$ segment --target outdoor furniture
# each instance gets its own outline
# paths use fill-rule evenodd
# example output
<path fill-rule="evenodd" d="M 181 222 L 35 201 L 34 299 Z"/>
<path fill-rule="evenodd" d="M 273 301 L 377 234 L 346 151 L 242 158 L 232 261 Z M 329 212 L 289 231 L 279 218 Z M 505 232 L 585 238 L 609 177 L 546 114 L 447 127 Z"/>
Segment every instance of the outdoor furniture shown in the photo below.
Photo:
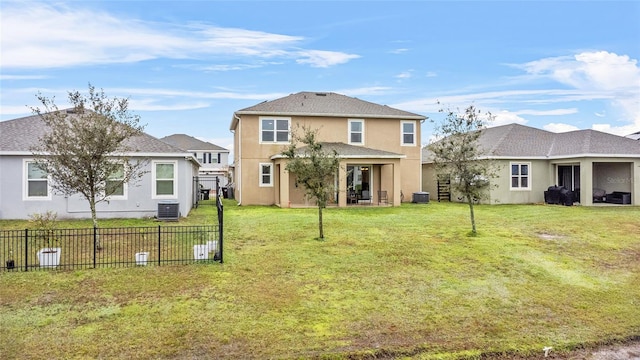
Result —
<path fill-rule="evenodd" d="M 379 190 L 378 193 L 378 205 L 380 205 L 382 203 L 388 204 L 388 200 L 387 191 L 385 190 Z"/>
<path fill-rule="evenodd" d="M 545 192 L 544 190 L 544 195 L 545 203 L 550 204 L 559 204 L 569 206 L 573 205 L 574 199 L 574 195 L 572 191 L 562 186 L 550 186 Z"/>
<path fill-rule="evenodd" d="M 371 202 L 370 190 L 362 190 L 362 191 L 359 197 L 358 202 L 363 201 L 369 203 Z"/>
<path fill-rule="evenodd" d="M 607 203 L 620 204 L 631 204 L 631 193 L 627 192 L 621 192 L 615 191 L 609 194 L 606 194 L 605 198 L 605 202 Z"/>
<path fill-rule="evenodd" d="M 356 192 L 352 190 L 351 189 L 348 193 L 348 195 L 347 202 L 350 204 L 357 204 L 358 202 L 358 197 Z"/>
<path fill-rule="evenodd" d="M 593 198 L 593 202 L 605 202 L 606 192 L 604 189 L 597 188 L 593 188 L 593 195 L 592 193 Z"/>

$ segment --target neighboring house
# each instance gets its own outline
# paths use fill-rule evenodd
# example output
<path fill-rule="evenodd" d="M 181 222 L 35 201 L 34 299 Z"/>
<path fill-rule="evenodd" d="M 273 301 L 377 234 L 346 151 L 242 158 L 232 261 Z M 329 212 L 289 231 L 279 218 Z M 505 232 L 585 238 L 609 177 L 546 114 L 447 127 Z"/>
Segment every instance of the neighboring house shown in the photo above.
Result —
<path fill-rule="evenodd" d="M 88 201 L 78 194 L 67 196 L 55 193 L 51 190 L 51 179 L 34 165 L 31 149 L 48 128 L 38 115 L 0 122 L 0 219 L 28 219 L 30 214 L 46 212 L 50 210 L 56 212 L 59 218 L 91 218 Z M 97 204 L 98 218 L 133 218 L 152 217 L 157 215 L 159 202 L 176 204 L 181 216 L 186 216 L 192 207 L 194 196 L 198 196 L 193 187 L 193 179 L 198 173 L 198 163 L 193 154 L 181 150 L 147 134 L 129 139 L 128 145 L 138 151 L 128 155 L 133 160 L 148 160 L 145 166 L 146 174 L 135 183 L 125 184 L 117 196 L 111 196 L 110 201 Z"/>
<path fill-rule="evenodd" d="M 379 191 L 386 191 L 388 204 L 399 206 L 402 199 L 401 195 L 421 191 L 421 165 L 420 123 L 427 118 L 420 115 L 334 93 L 301 92 L 271 101 L 267 101 L 235 112 L 231 121 L 230 129 L 234 132 L 234 174 L 235 198 L 241 204 L 277 205 L 282 207 L 312 205 L 297 184 L 295 174 L 289 174 L 285 169 L 288 160 L 281 154 L 291 142 L 291 131 L 302 125 L 319 131 L 319 139 L 327 149 L 336 149 L 340 159 L 340 167 L 335 179 L 336 189 L 334 201 L 338 206 L 360 203 L 379 203 Z"/>
<path fill-rule="evenodd" d="M 627 136 L 629 138 L 636 140 L 640 140 L 640 131 L 639 131 L 637 132 L 636 132 Z"/>
<path fill-rule="evenodd" d="M 594 201 L 594 194 L 603 191 L 609 194 L 616 192 L 630 193 L 631 204 L 640 205 L 640 142 L 626 137 L 618 136 L 593 130 L 581 130 L 562 133 L 556 133 L 516 124 L 512 124 L 484 129 L 479 139 L 479 144 L 490 158 L 494 159 L 500 166 L 499 177 L 495 179 L 489 179 L 494 188 L 490 191 L 489 199 L 484 201 L 493 204 L 544 203 L 544 191 L 551 186 L 563 186 L 575 193 L 575 199 L 583 205 L 592 205 Z M 445 189 L 439 189 L 431 154 L 425 146 L 423 150 L 423 190 L 429 192 L 435 200 Z M 453 193 L 452 200 L 457 200 L 457 196 Z"/>
<path fill-rule="evenodd" d="M 195 155 L 200 164 L 199 175 L 200 181 L 210 188 L 214 189 L 215 180 L 218 179 L 220 186 L 226 186 L 229 178 L 229 150 L 214 144 L 200 140 L 184 134 L 175 134 L 159 139 L 165 142 L 176 147 L 184 150 Z"/>

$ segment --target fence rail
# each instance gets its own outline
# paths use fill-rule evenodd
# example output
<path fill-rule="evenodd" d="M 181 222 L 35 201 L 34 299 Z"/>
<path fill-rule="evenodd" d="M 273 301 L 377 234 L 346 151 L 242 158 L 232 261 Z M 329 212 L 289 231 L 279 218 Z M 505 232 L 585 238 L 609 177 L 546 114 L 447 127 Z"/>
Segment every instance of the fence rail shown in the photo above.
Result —
<path fill-rule="evenodd" d="M 54 269 L 75 269 L 109 267 L 124 267 L 207 262 L 222 262 L 222 225 L 221 204 L 219 204 L 219 225 L 138 227 L 116 228 L 55 229 L 45 231 L 28 229 L 20 230 L 0 230 L 0 270 L 9 271 L 24 271 Z"/>

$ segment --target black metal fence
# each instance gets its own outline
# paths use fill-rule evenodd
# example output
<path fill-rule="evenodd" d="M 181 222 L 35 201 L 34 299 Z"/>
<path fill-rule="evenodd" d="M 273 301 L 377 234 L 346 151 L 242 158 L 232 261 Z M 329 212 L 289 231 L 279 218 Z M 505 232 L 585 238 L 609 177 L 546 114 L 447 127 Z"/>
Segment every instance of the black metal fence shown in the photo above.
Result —
<path fill-rule="evenodd" d="M 223 263 L 224 210 L 219 184 L 217 180 L 212 185 L 214 195 L 208 201 L 217 208 L 217 225 L 183 226 L 169 226 L 109 228 L 59 229 L 52 228 L 44 229 L 0 230 L 0 271 L 24 271 L 50 269 L 76 269 L 106 267 L 121 267 L 216 262 Z"/>
<path fill-rule="evenodd" d="M 121 267 L 216 262 L 222 262 L 222 248 L 221 225 L 189 226 L 160 226 L 154 227 L 99 228 L 82 229 L 20 230 L 0 230 L 0 270 L 11 271 L 26 271 L 48 269 L 75 269 L 109 267 Z M 219 214 L 219 221 L 223 217 Z"/>

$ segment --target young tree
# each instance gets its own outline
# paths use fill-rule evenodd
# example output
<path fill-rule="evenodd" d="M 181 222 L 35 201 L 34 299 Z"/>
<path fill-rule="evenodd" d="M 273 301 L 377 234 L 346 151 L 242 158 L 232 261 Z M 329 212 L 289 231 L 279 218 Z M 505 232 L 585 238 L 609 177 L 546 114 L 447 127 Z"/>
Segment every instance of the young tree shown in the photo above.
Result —
<path fill-rule="evenodd" d="M 89 83 L 88 96 L 84 95 L 77 91 L 69 92 L 68 99 L 72 108 L 60 111 L 52 98 L 48 98 L 39 93 L 35 95 L 44 108 L 32 107 L 32 111 L 39 116 L 47 127 L 47 132 L 39 140 L 39 144 L 31 149 L 33 153 L 36 165 L 50 176 L 52 189 L 56 192 L 67 195 L 78 193 L 88 201 L 94 226 L 98 227 L 96 204 L 107 200 L 127 183 L 134 182 L 144 174 L 143 167 L 147 160 L 134 161 L 128 156 L 134 150 L 127 141 L 142 134 L 143 126 L 139 126 L 139 116 L 131 114 L 128 108 L 128 99 L 107 98 L 103 90 L 98 91 Z"/>
<path fill-rule="evenodd" d="M 292 139 L 291 144 L 282 154 L 290 160 L 285 169 L 296 176 L 296 182 L 304 187 L 306 195 L 312 199 L 316 199 L 318 208 L 319 224 L 319 239 L 324 240 L 322 211 L 326 206 L 329 199 L 333 196 L 334 190 L 334 179 L 339 167 L 339 161 L 337 151 L 328 151 L 324 149 L 322 143 L 318 142 L 317 137 L 318 131 L 302 126 L 303 135 L 299 135 L 294 131 L 292 134 Z M 301 143 L 306 145 L 298 148 L 297 143 Z"/>
<path fill-rule="evenodd" d="M 477 234 L 474 210 L 474 202 L 487 197 L 490 186 L 489 179 L 497 177 L 497 165 L 485 155 L 485 151 L 480 145 L 478 140 L 486 126 L 494 117 L 490 112 L 483 113 L 471 104 L 463 112 L 457 111 L 455 112 L 449 109 L 439 111 L 447 114 L 443 122 L 437 125 L 434 133 L 435 139 L 427 146 L 433 156 L 436 174 L 440 176 L 450 176 L 452 190 L 462 195 L 469 207 L 473 235 Z"/>

